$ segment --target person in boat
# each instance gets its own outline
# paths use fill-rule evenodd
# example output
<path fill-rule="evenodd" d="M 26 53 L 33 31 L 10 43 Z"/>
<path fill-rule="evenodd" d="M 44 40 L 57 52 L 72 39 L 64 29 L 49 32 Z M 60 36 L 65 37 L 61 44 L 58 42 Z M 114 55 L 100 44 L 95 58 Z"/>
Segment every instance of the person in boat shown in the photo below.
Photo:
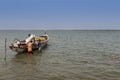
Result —
<path fill-rule="evenodd" d="M 27 46 L 28 54 L 33 54 L 32 48 L 33 46 L 33 42 L 31 41 L 27 43 Z"/>
<path fill-rule="evenodd" d="M 47 41 L 49 39 L 49 37 L 45 31 L 45 35 L 44 33 L 43 37 L 44 35 Z"/>
<path fill-rule="evenodd" d="M 30 35 L 32 34 L 28 34 L 28 37 L 32 36 Z"/>

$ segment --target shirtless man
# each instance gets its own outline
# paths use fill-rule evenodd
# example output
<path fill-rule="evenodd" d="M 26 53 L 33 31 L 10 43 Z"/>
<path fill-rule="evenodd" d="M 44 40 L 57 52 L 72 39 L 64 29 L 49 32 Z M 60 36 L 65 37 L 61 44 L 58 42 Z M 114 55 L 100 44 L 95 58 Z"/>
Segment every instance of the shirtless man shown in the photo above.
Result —
<path fill-rule="evenodd" d="M 32 50 L 32 46 L 33 44 L 31 40 L 30 42 L 28 42 L 27 46 L 28 54 L 33 54 Z"/>

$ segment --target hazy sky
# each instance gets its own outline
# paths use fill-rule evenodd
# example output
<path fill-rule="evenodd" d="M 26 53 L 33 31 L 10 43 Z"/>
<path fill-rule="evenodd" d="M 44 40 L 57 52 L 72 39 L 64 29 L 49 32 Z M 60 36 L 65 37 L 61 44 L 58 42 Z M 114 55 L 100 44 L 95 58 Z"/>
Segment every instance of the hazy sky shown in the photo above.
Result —
<path fill-rule="evenodd" d="M 120 29 L 120 0 L 0 0 L 0 29 Z"/>

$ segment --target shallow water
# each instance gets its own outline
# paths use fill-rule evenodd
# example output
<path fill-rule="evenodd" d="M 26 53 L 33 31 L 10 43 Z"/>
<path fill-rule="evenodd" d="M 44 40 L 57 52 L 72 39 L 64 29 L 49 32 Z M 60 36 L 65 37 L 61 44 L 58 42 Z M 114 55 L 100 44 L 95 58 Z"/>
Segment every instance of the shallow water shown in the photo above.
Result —
<path fill-rule="evenodd" d="M 13 30 L 7 31 L 1 30 L 0 33 L 0 61 L 0 80 L 119 80 L 120 78 L 120 31 L 89 31 L 69 30 L 48 30 L 46 31 L 48 34 L 50 38 L 48 46 L 44 48 L 41 52 L 37 51 L 34 51 L 34 55 L 28 55 L 25 53 L 17 54 L 19 53 L 14 52 L 8 48 L 8 46 L 13 39 L 14 41 L 14 38 L 25 39 L 29 33 L 38 35 L 42 35 L 45 31 L 40 30 L 25 30 L 17 31 Z M 6 37 L 7 39 L 7 57 L 5 62 L 4 58 L 5 52 L 4 53 L 5 48 L 4 41 Z"/>

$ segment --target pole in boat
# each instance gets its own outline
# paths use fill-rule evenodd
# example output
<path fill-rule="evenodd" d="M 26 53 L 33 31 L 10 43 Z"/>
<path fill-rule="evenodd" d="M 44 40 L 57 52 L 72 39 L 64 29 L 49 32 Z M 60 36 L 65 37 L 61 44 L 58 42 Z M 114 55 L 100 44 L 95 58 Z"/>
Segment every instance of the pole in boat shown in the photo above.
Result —
<path fill-rule="evenodd" d="M 6 61 L 6 48 L 7 38 L 5 38 L 5 56 L 4 60 Z"/>

